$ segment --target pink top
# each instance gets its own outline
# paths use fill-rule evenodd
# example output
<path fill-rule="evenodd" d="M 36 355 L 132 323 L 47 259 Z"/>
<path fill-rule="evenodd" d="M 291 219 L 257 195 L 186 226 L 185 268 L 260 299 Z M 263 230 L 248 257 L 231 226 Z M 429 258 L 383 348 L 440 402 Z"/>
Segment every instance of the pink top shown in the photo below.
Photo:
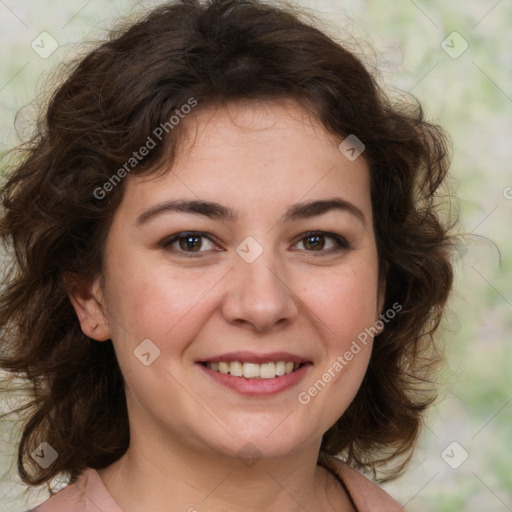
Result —
<path fill-rule="evenodd" d="M 75 483 L 69 485 L 49 498 L 46 502 L 27 512 L 124 512 L 107 491 L 96 470 L 89 468 L 84 471 Z M 359 472 L 330 455 L 327 464 L 339 478 L 353 501 L 358 512 L 407 512 L 381 488 Z"/>

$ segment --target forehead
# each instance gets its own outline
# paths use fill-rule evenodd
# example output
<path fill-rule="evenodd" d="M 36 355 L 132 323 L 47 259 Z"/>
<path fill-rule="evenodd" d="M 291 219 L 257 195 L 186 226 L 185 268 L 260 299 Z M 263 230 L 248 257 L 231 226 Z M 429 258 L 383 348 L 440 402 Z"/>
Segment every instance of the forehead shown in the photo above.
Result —
<path fill-rule="evenodd" d="M 243 216 L 245 212 L 267 206 L 294 204 L 298 202 L 337 195 L 357 204 L 363 210 L 371 211 L 368 167 L 363 157 L 350 161 L 338 148 L 343 137 L 328 132 L 313 114 L 295 101 L 282 100 L 263 103 L 232 103 L 222 107 L 199 108 L 183 120 L 185 128 L 175 160 L 163 174 L 156 176 L 130 176 L 124 198 L 136 210 L 176 197 L 200 198 L 230 204 Z"/>
<path fill-rule="evenodd" d="M 287 99 L 263 102 L 232 102 L 222 106 L 212 106 L 194 111 L 190 116 L 183 121 L 185 126 L 184 139 L 179 150 L 175 167 L 181 169 L 180 160 L 192 160 L 208 159 L 213 155 L 223 159 L 227 158 L 243 160 L 245 156 L 252 156 L 251 161 L 247 161 L 245 167 L 256 162 L 262 167 L 271 160 L 281 162 L 306 157 L 308 162 L 328 157 L 331 161 L 334 153 L 335 159 L 339 156 L 337 148 L 339 137 L 327 131 L 311 111 L 296 101 Z"/>

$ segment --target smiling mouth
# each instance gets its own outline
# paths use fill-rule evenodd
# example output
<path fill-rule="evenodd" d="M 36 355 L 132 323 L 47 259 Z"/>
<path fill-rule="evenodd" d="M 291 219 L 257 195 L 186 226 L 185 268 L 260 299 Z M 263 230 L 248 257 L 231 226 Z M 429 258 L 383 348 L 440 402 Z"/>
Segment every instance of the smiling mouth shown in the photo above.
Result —
<path fill-rule="evenodd" d="M 247 379 L 271 379 L 293 373 L 306 363 L 296 363 L 289 361 L 266 362 L 261 364 L 237 361 L 227 362 L 220 362 L 201 362 L 200 364 L 213 371 L 224 374 L 228 374 L 235 377 L 243 377 Z"/>

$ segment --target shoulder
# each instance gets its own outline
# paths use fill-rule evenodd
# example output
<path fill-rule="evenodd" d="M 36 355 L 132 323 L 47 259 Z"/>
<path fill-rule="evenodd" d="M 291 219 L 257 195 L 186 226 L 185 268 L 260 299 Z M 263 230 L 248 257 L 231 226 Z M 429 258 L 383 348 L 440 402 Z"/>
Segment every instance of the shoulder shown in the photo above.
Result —
<path fill-rule="evenodd" d="M 95 469 L 87 468 L 79 477 L 76 481 L 53 495 L 43 503 L 27 512 L 97 512 L 100 510 L 103 512 L 124 512 L 121 508 L 113 499 L 108 492 Z"/>
<path fill-rule="evenodd" d="M 334 456 L 322 452 L 321 460 L 322 464 L 336 474 L 343 483 L 359 512 L 406 512 L 406 510 L 385 491 L 375 483 L 361 473 Z"/>

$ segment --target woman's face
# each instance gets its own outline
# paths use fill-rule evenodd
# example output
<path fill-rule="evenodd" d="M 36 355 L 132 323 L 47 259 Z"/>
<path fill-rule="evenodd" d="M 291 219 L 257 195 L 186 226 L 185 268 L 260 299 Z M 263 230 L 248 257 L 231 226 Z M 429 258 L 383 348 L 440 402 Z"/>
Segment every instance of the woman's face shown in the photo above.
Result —
<path fill-rule="evenodd" d="M 365 346 L 357 337 L 378 320 L 383 299 L 378 289 L 378 263 L 372 220 L 368 168 L 363 156 L 352 160 L 337 148 L 342 139 L 335 139 L 293 101 L 261 104 L 231 104 L 229 108 L 197 110 L 185 118 L 190 136 L 173 167 L 162 178 L 130 176 L 106 242 L 102 294 L 99 300 L 105 304 L 106 337 L 111 337 L 125 379 L 132 437 L 156 435 L 202 453 L 233 456 L 252 450 L 262 455 L 285 455 L 320 442 L 321 436 L 344 412 L 357 392 L 366 370 L 371 350 L 371 338 Z"/>

